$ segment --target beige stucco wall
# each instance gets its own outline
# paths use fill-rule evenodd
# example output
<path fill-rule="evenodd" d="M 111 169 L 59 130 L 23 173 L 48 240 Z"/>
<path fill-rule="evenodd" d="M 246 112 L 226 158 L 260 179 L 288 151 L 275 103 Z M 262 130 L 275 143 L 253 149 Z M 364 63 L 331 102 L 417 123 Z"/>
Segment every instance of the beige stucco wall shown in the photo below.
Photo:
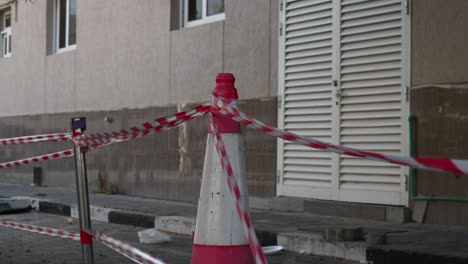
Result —
<path fill-rule="evenodd" d="M 467 28 L 468 22 L 468 0 L 412 0 L 412 23 L 411 27 L 412 35 L 412 40 L 411 55 L 412 65 L 411 69 L 413 85 L 468 82 L 468 70 L 468 32 Z"/>
<path fill-rule="evenodd" d="M 170 102 L 206 101 L 210 97 L 210 93 L 213 89 L 214 85 L 213 79 L 216 74 L 223 71 L 223 38 L 224 22 L 217 22 L 197 27 L 177 30 L 171 33 L 171 71 Z"/>
<path fill-rule="evenodd" d="M 136 5 L 134 1 L 124 0 L 118 1 L 79 1 L 78 8 L 77 73 L 77 99 L 78 109 L 89 110 L 116 109 L 124 107 L 133 107 L 140 108 L 155 105 L 164 105 L 169 103 L 169 96 L 168 92 L 169 78 L 169 2 L 165 0 L 141 1 Z"/>
<path fill-rule="evenodd" d="M 139 1 L 129 0 L 98 1 L 88 0 L 78 0 L 77 49 L 66 53 L 46 55 L 50 42 L 50 33 L 47 16 L 47 0 L 30 3 L 19 0 L 17 13 L 12 26 L 12 58 L 0 60 L 0 97 L 0 116 L 7 116 L 84 111 L 115 110 L 126 108 L 141 108 L 193 102 L 209 101 L 216 74 L 223 71 L 233 72 L 237 76 L 241 99 L 275 96 L 277 92 L 277 42 L 278 0 L 225 0 L 226 20 L 196 27 L 171 30 L 171 0 L 143 0 Z"/>
<path fill-rule="evenodd" d="M 10 115 L 23 112 L 45 112 L 45 83 L 46 77 L 44 55 L 45 43 L 43 43 L 44 38 L 40 35 L 46 31 L 40 29 L 45 28 L 44 15 L 29 6 L 18 5 L 18 11 L 12 10 L 12 26 L 15 34 L 12 38 L 12 51 L 15 55 L 10 59 L 0 59 L 0 111 L 1 115 Z M 18 18 L 28 16 L 27 21 Z M 42 3 L 38 3 L 37 6 L 42 6 Z"/>
<path fill-rule="evenodd" d="M 468 21 L 468 0 L 412 0 L 411 47 L 411 66 L 412 86 L 410 99 L 411 114 L 416 117 L 415 127 L 416 137 L 416 156 L 461 159 L 468 159 L 468 141 L 466 137 L 468 130 L 468 56 L 468 33 L 467 29 Z M 446 173 L 438 173 L 419 170 L 415 184 L 416 194 L 428 197 L 451 197 L 468 198 L 468 178 Z M 425 209 L 424 223 L 443 224 L 467 225 L 468 213 L 468 203 L 461 201 L 442 201 L 412 201 L 410 205 Z"/>

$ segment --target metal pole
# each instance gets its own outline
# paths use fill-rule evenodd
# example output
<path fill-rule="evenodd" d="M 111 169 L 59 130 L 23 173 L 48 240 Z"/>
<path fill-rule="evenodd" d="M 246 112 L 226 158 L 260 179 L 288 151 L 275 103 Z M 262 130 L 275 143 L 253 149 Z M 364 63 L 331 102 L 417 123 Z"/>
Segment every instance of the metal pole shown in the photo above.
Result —
<path fill-rule="evenodd" d="M 92 240 L 92 233 L 89 204 L 88 185 L 87 177 L 86 158 L 86 153 L 89 147 L 84 147 L 76 146 L 74 149 L 77 192 L 78 208 L 79 212 L 80 232 L 80 240 L 82 248 L 83 262 L 85 264 L 94 264 L 94 258 Z M 86 128 L 86 122 L 84 118 L 72 118 L 72 129 L 74 133 L 83 133 Z"/>

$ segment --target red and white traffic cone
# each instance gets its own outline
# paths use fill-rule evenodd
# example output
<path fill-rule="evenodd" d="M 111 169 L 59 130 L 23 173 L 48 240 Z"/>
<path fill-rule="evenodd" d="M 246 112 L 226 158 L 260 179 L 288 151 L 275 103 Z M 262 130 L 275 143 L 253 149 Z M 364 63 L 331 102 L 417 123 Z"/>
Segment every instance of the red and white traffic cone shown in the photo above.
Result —
<path fill-rule="evenodd" d="M 192 256 L 192 264 L 212 264 L 216 263 L 231 264 L 253 264 L 255 260 L 252 253 L 240 219 L 236 212 L 236 202 L 228 187 L 221 163 L 215 147 L 212 131 L 209 131 L 208 136 L 198 209 Z M 239 123 L 229 119 L 213 114 L 211 120 L 217 127 L 226 146 L 226 150 L 235 174 L 239 179 L 239 187 L 241 194 L 240 202 L 244 204 L 244 208 L 248 208 L 248 199 L 245 168 L 244 150 L 241 138 Z M 234 83 L 235 79 L 232 74 L 222 73 L 216 77 L 216 87 L 214 91 L 214 95 L 221 98 L 237 108 L 238 95 Z"/>

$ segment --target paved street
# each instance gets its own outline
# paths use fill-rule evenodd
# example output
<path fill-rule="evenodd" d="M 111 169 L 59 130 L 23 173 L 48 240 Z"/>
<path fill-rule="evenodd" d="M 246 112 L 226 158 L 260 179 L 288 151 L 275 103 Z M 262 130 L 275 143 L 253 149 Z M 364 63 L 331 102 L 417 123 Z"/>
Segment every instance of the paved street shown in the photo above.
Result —
<path fill-rule="evenodd" d="M 48 263 L 81 263 L 81 251 L 79 242 L 63 239 L 50 237 L 32 233 L 0 227 L 0 263 L 8 264 L 13 263 L 35 263 L 39 264 Z M 189 237 L 179 236 L 172 236 L 173 241 L 165 244 L 157 245 L 144 245 L 138 243 L 138 239 L 137 232 L 142 230 L 141 228 L 98 222 L 93 222 L 93 228 L 97 230 L 129 243 L 148 253 L 169 263 L 190 263 L 191 249 L 192 242 Z M 72 225 L 67 225 L 67 217 L 34 212 L 20 214 L 6 215 L 0 216 L 1 219 L 7 219 L 22 223 L 26 223 L 40 226 L 49 227 L 74 231 L 78 231 L 78 224 L 76 219 Z M 269 263 L 280 264 L 308 263 L 323 264 L 345 264 L 354 262 L 348 262 L 312 256 L 300 255 L 288 252 L 283 253 L 268 257 Z M 95 244 L 95 255 L 96 263 L 134 263 L 110 249 L 100 244 Z"/>

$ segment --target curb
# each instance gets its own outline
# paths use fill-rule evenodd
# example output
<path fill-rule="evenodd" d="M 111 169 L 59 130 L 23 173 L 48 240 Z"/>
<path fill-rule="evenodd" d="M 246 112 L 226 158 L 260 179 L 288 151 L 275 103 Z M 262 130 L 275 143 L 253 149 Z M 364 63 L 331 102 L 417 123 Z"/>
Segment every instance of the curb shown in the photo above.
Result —
<path fill-rule="evenodd" d="M 27 212 L 31 210 L 31 205 L 28 201 L 21 199 L 1 198 L 0 199 L 0 214 L 7 214 L 16 213 Z"/>
<path fill-rule="evenodd" d="M 278 234 L 278 245 L 283 246 L 285 249 L 303 254 L 310 254 L 355 261 L 366 261 L 366 257 L 367 243 L 362 241 L 352 242 L 345 242 L 329 241 L 324 239 L 322 233 L 300 232 L 291 232 L 289 233 L 282 233 Z"/>
<path fill-rule="evenodd" d="M 195 229 L 196 217 L 174 216 L 157 216 L 141 213 L 96 206 L 90 206 L 90 216 L 91 220 L 109 223 L 134 226 L 146 228 L 155 228 L 162 231 L 179 235 L 191 236 Z M 78 219 L 78 206 L 74 205 L 64 204 L 55 202 L 45 199 L 30 197 L 12 197 L 19 200 L 26 200 L 30 203 L 31 208 L 39 212 L 59 215 Z M 257 237 L 262 245 L 277 245 L 277 233 L 264 230 L 256 230 Z"/>
<path fill-rule="evenodd" d="M 155 216 L 145 214 L 141 214 L 133 212 L 128 212 L 117 210 L 111 210 L 109 213 L 108 221 L 106 222 L 111 223 L 125 225 L 129 225 L 142 227 L 149 228 L 153 228 L 155 227 L 154 222 L 155 224 Z"/>
<path fill-rule="evenodd" d="M 411 250 L 407 250 L 391 249 L 382 247 L 374 246 L 369 246 L 367 249 L 367 258 L 369 263 L 378 264 L 392 264 L 396 263 L 407 264 L 417 263 L 426 264 L 437 264 L 441 263 L 446 264 L 468 264 L 468 258 L 466 257 L 452 255 L 448 255 L 428 254 L 424 252 L 419 252 Z"/>
<path fill-rule="evenodd" d="M 149 228 L 154 227 L 155 216 L 147 214 L 109 208 L 96 206 L 90 206 L 90 216 L 91 220 L 110 223 L 135 226 Z M 11 197 L 14 199 L 29 201 L 31 208 L 39 212 L 59 215 L 78 219 L 78 206 L 74 205 L 59 203 L 45 199 L 29 197 L 25 197 Z"/>
<path fill-rule="evenodd" d="M 358 261 L 366 260 L 366 243 L 362 242 L 329 242 L 323 239 L 322 235 L 307 233 L 282 233 L 272 232 L 268 230 L 255 230 L 259 241 L 263 245 L 278 245 L 282 246 L 287 250 L 303 254 L 312 254 Z M 195 229 L 196 217 L 172 216 L 157 216 L 131 211 L 127 211 L 95 206 L 90 206 L 90 214 L 91 220 L 109 223 L 134 226 L 146 228 L 155 228 L 161 231 L 181 235 L 191 236 Z M 28 197 L 21 197 L 21 199 L 29 200 L 32 208 L 39 212 L 61 215 L 67 217 L 78 218 L 78 209 L 77 205 L 71 205 L 54 202 L 44 199 L 40 199 Z"/>
<path fill-rule="evenodd" d="M 281 245 L 286 250 L 302 254 L 310 254 L 366 263 L 379 264 L 410 263 L 433 264 L 437 263 L 452 264 L 468 264 L 468 257 L 452 255 L 443 255 L 425 252 L 417 252 L 409 249 L 403 250 L 369 244 L 364 241 L 347 242 L 345 241 L 332 241 L 325 239 L 323 233 L 303 232 L 290 232 L 280 233 L 268 230 L 256 230 L 257 237 L 263 246 L 270 245 Z M 128 211 L 96 206 L 90 206 L 90 215 L 92 220 L 109 223 L 135 226 L 145 228 L 155 228 L 161 231 L 181 235 L 191 236 L 195 226 L 196 217 L 172 216 L 158 216 L 132 211 Z M 59 203 L 45 199 L 29 197 L 10 197 L 19 200 L 27 200 L 30 204 L 31 208 L 39 212 L 54 214 L 75 218 L 79 217 L 77 205 L 72 205 Z"/>
<path fill-rule="evenodd" d="M 176 234 L 183 235 L 191 236 L 195 229 L 195 225 L 196 219 L 192 217 L 174 216 L 161 216 L 155 218 L 154 223 L 154 227 L 158 230 Z"/>

